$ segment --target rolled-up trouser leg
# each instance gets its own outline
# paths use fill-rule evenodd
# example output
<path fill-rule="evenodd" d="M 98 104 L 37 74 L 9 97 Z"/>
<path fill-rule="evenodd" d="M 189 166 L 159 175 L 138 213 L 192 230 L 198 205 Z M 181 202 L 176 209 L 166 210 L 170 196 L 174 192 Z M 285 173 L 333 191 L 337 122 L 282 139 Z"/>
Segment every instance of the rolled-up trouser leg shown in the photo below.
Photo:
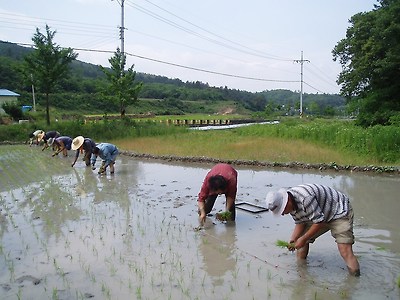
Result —
<path fill-rule="evenodd" d="M 218 195 L 210 195 L 210 197 L 209 195 L 207 199 L 206 197 L 205 204 L 205 213 L 208 214 L 210 213 L 213 207 L 215 202 Z"/>

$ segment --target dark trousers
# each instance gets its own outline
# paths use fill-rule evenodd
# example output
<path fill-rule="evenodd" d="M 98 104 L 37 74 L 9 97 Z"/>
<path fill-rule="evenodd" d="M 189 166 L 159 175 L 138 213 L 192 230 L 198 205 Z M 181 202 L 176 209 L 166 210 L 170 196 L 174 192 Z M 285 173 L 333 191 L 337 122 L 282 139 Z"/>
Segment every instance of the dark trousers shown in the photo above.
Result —
<path fill-rule="evenodd" d="M 90 166 L 90 162 L 91 156 L 92 155 L 91 151 L 86 151 L 84 152 L 84 156 L 83 160 L 85 161 L 86 166 Z"/>
<path fill-rule="evenodd" d="M 218 196 L 219 195 L 210 195 L 205 201 L 205 213 L 208 214 L 210 213 L 213 207 Z M 231 214 L 232 221 L 236 220 L 235 219 L 235 203 L 233 203 L 233 204 L 230 210 L 229 210 Z"/>

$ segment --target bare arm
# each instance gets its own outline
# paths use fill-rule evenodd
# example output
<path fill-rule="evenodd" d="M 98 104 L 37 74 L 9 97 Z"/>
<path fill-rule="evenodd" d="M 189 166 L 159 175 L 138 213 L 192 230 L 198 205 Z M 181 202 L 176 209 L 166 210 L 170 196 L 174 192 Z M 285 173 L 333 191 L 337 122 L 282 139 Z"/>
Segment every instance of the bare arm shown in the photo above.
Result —
<path fill-rule="evenodd" d="M 228 196 L 226 198 L 226 211 L 230 211 L 234 204 L 235 200 L 235 198 Z"/>
<path fill-rule="evenodd" d="M 199 220 L 202 226 L 204 223 L 206 218 L 205 207 L 205 203 L 202 201 L 198 201 L 198 208 L 200 213 L 199 218 Z"/>
<path fill-rule="evenodd" d="M 295 248 L 298 249 L 302 248 L 307 242 L 309 240 L 321 229 L 327 224 L 324 223 L 315 223 L 317 224 L 313 224 L 310 228 L 303 236 L 299 237 L 295 240 L 294 239 L 295 244 Z"/>

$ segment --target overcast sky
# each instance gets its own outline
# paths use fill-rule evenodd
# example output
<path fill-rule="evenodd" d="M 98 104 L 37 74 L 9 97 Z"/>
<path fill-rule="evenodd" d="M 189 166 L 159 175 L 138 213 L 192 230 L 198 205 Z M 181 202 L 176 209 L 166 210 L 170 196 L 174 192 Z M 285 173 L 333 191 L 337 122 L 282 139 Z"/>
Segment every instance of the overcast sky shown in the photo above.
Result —
<path fill-rule="evenodd" d="M 246 1 L 218 0 L 124 0 L 125 51 L 127 55 L 127 66 L 134 65 L 136 71 L 189 81 L 201 81 L 211 86 L 224 87 L 255 92 L 264 90 L 285 89 L 300 91 L 301 67 L 299 61 L 303 50 L 303 89 L 305 93 L 339 93 L 336 80 L 341 68 L 340 64 L 333 61 L 331 52 L 337 42 L 344 38 L 349 25 L 348 21 L 355 13 L 371 11 L 378 2 L 371 0 L 250 0 Z M 61 46 L 92 51 L 76 50 L 80 61 L 109 66 L 108 60 L 120 45 L 119 30 L 121 23 L 121 1 L 101 0 L 0 0 L 0 40 L 32 45 L 32 37 L 38 27 L 43 34 L 46 24 L 56 31 L 55 42 Z"/>

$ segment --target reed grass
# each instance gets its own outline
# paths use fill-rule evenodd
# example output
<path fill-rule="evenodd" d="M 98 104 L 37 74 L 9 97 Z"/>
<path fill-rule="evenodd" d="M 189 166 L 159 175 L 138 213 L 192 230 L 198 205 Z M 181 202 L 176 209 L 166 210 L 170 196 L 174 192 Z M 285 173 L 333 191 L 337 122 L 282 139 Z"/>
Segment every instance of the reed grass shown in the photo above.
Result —
<path fill-rule="evenodd" d="M 112 141 L 122 149 L 139 153 L 143 153 L 155 155 L 169 155 L 189 157 L 210 157 L 218 159 L 231 160 L 252 160 L 276 162 L 291 162 L 295 161 L 307 163 L 327 163 L 336 162 L 337 164 L 350 165 L 380 164 L 377 159 L 361 157 L 355 153 L 332 149 L 325 145 L 317 145 L 310 142 L 299 140 L 292 140 L 275 137 L 266 137 L 238 136 L 232 131 L 217 132 L 196 132 L 174 135 L 154 137 L 144 137 L 132 139 L 120 139 Z"/>
<path fill-rule="evenodd" d="M 182 126 L 167 125 L 159 119 L 155 118 L 144 121 L 136 121 L 129 119 L 110 120 L 105 119 L 96 123 L 85 123 L 81 120 L 59 122 L 48 129 L 44 124 L 26 124 L 5 126 L 0 133 L 0 141 L 25 141 L 30 133 L 39 128 L 43 130 L 59 130 L 61 134 L 73 137 L 80 135 L 91 138 L 98 142 L 111 142 L 116 144 L 120 149 L 148 154 L 161 155 L 207 157 L 219 159 L 240 160 L 256 160 L 273 162 L 332 163 L 343 165 L 378 165 L 385 166 L 400 165 L 400 131 L 398 126 L 376 126 L 369 128 L 362 128 L 354 125 L 352 121 L 335 120 L 283 119 L 279 124 L 271 125 L 255 125 L 226 130 L 202 131 L 189 130 Z"/>

